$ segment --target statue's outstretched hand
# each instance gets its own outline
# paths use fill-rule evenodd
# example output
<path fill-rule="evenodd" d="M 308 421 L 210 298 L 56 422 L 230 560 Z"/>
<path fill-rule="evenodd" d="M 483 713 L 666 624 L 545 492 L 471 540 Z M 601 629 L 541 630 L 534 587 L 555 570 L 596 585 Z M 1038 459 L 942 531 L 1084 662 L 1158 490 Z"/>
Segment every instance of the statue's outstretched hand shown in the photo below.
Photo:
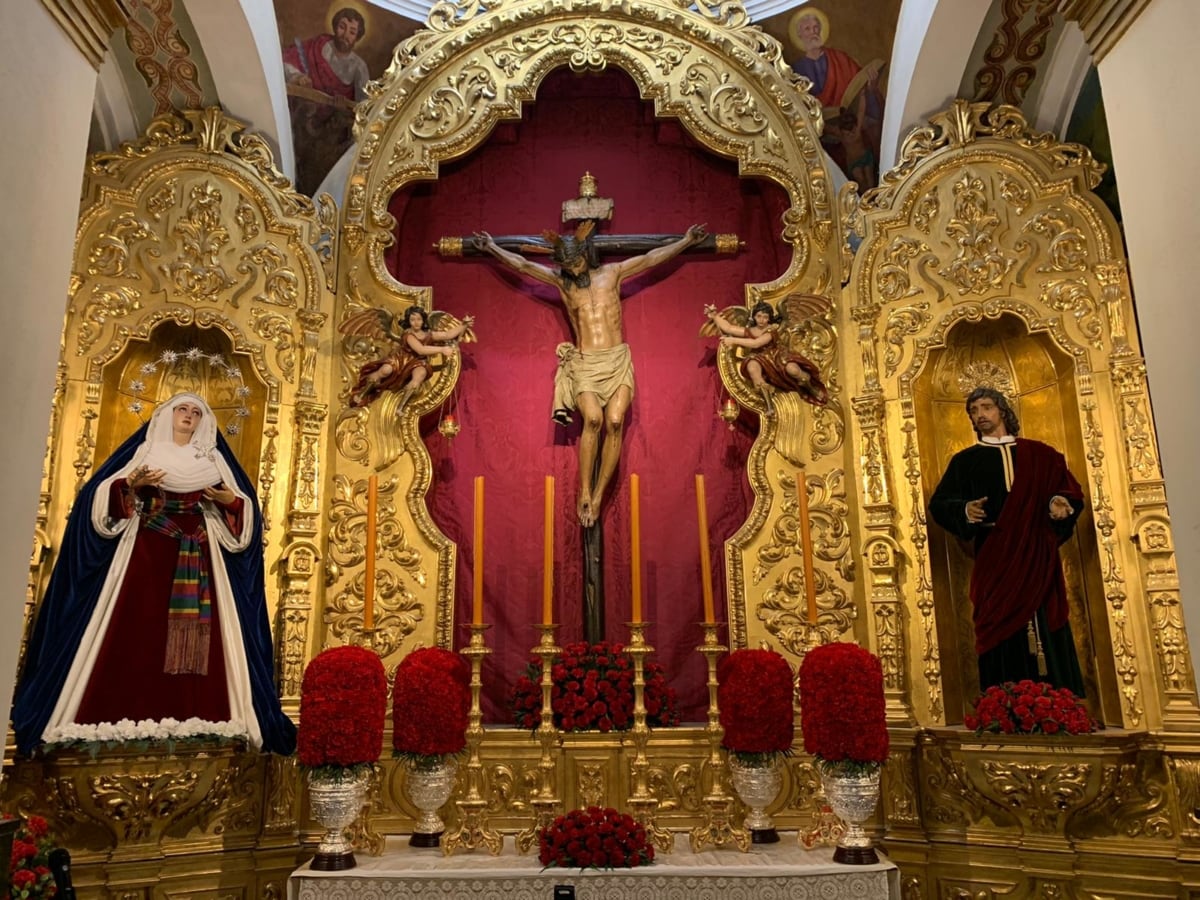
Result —
<path fill-rule="evenodd" d="M 691 240 L 693 244 L 698 243 L 703 240 L 708 235 L 706 224 L 694 224 L 687 230 L 687 235 Z"/>
<path fill-rule="evenodd" d="M 487 231 L 474 231 L 473 238 L 474 245 L 477 250 L 484 252 L 489 252 L 496 246 L 493 238 Z"/>
<path fill-rule="evenodd" d="M 705 316 L 711 320 L 716 317 L 717 311 L 714 304 L 706 304 L 703 309 Z"/>

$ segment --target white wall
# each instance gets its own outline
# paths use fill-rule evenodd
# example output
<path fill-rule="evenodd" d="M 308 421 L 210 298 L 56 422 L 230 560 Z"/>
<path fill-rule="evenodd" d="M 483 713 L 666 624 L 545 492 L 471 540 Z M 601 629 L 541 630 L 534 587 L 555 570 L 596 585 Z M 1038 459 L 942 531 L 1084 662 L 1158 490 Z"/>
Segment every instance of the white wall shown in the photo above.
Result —
<path fill-rule="evenodd" d="M 1098 66 L 1109 128 L 1139 322 L 1163 465 L 1194 672 L 1200 655 L 1200 484 L 1195 469 L 1200 428 L 1200 301 L 1194 260 L 1200 245 L 1200 221 L 1185 182 L 1193 180 L 1200 166 L 1200 123 L 1183 102 L 1187 75 L 1195 69 L 1196 37 L 1200 32 L 1200 4 L 1192 0 L 1154 0 Z"/>
<path fill-rule="evenodd" d="M 0 133 L 0 156 L 5 212 L 0 219 L 0 277 L 3 287 L 4 350 L 0 355 L 0 417 L 7 438 L 0 476 L 0 621 L 0 705 L 8 711 L 23 628 L 23 607 L 56 365 L 59 353 L 96 74 L 38 0 L 7 0 L 4 28 L 0 28 L 0 82 L 9 86 Z"/>

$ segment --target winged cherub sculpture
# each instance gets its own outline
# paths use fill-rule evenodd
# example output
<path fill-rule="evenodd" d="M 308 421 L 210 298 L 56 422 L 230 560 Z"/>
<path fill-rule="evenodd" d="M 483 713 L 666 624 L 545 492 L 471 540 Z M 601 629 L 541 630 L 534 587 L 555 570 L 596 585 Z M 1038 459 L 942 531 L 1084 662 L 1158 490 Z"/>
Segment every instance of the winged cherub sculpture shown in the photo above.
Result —
<path fill-rule="evenodd" d="M 364 338 L 387 349 L 380 357 L 363 365 L 349 394 L 348 405 L 353 408 L 366 407 L 384 391 L 400 391 L 397 412 L 403 409 L 431 373 L 430 358 L 439 354 L 455 354 L 458 342 L 475 340 L 471 329 L 474 317 L 467 314 L 461 321 L 447 312 L 435 311 L 427 314 L 422 307 L 414 305 L 405 310 L 401 319 L 383 308 L 370 308 L 350 315 L 339 326 L 339 332 L 349 336 Z"/>
<path fill-rule="evenodd" d="M 762 396 L 767 415 L 774 414 L 773 395 L 777 390 L 796 393 L 812 405 L 823 406 L 828 402 L 828 391 L 815 364 L 801 353 L 800 328 L 806 320 L 823 314 L 830 306 L 829 299 L 815 295 L 791 294 L 778 303 L 778 315 L 768 302 L 760 302 L 751 309 L 741 306 L 731 306 L 719 313 L 714 305 L 706 305 L 704 311 L 709 321 L 701 329 L 701 334 L 707 336 L 721 335 L 721 344 L 746 350 L 738 369 Z"/>

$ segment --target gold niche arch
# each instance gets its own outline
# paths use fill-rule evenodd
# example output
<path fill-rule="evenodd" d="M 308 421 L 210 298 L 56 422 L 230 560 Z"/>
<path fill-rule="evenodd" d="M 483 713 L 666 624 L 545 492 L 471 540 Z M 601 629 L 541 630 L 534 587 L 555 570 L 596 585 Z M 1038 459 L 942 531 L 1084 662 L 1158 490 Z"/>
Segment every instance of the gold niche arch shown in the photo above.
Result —
<path fill-rule="evenodd" d="M 217 107 L 156 118 L 141 138 L 87 160 L 48 447 L 29 591 L 28 623 L 53 566 L 68 513 L 80 486 L 159 400 L 182 388 L 200 388 L 213 403 L 220 425 L 239 424 L 231 443 L 255 485 L 263 511 L 268 600 L 283 707 L 294 718 L 298 711 L 300 679 L 311 649 L 322 535 L 321 460 L 325 457 L 330 370 L 331 319 L 335 242 L 333 202 L 326 196 L 313 203 L 276 170 L 267 143 Z M 222 745 L 196 748 L 124 749 L 94 755 L 63 749 L 38 759 L 16 761 L 1 798 L 6 806 L 45 813 L 73 852 L 78 877 L 91 884 L 118 883 L 139 893 L 166 879 L 189 877 L 204 867 L 196 859 L 238 847 L 254 855 L 252 866 L 233 875 L 243 893 L 281 893 L 295 859 L 292 835 L 299 826 L 295 762 Z"/>
<path fill-rule="evenodd" d="M 900 555 L 871 570 L 869 592 L 877 641 L 888 647 L 884 667 L 909 676 L 896 681 L 892 704 L 923 725 L 959 721 L 971 682 L 959 673 L 965 659 L 953 620 L 963 609 L 952 596 L 962 572 L 925 518 L 928 495 L 949 453 L 964 444 L 965 416 L 948 401 L 970 381 L 997 380 L 1009 386 L 1022 402 L 1023 433 L 1061 445 L 1087 493 L 1090 510 L 1074 551 L 1072 603 L 1083 650 L 1104 655 L 1092 668 L 1095 712 L 1110 725 L 1134 729 L 1194 728 L 1197 713 L 1194 681 L 1176 677 L 1188 646 L 1180 624 L 1163 631 L 1157 620 L 1182 621 L 1153 611 L 1164 606 L 1178 612 L 1177 585 L 1147 591 L 1153 560 L 1131 540 L 1152 520 L 1157 534 L 1167 521 L 1162 480 L 1119 231 L 1105 207 L 1091 193 L 1102 170 L 1085 148 L 1030 131 L 1017 109 L 959 101 L 906 139 L 899 164 L 861 202 L 863 240 L 850 273 L 850 311 L 861 341 L 861 376 L 855 395 L 858 471 L 868 517 L 866 543 L 878 536 L 896 541 Z"/>
<path fill-rule="evenodd" d="M 628 73 L 659 116 L 676 118 L 704 147 L 738 162 L 742 175 L 768 178 L 784 188 L 790 204 L 779 227 L 793 254 L 784 273 L 771 282 L 745 285 L 746 302 L 777 300 L 791 292 L 830 293 L 842 282 L 844 238 L 819 143 L 820 107 L 785 63 L 779 43 L 749 22 L 742 5 L 701 2 L 694 8 L 666 0 L 652 0 L 634 5 L 504 0 L 486 4 L 436 3 L 425 28 L 397 47 L 390 67 L 357 110 L 357 145 L 342 209 L 338 320 L 364 295 L 397 311 L 414 302 L 430 309 L 439 305 L 430 288 L 400 283 L 385 269 L 384 252 L 397 237 L 388 205 L 394 194 L 414 182 L 437 179 L 440 164 L 474 151 L 500 121 L 517 119 L 547 73 L 562 66 L 581 72 L 615 66 Z M 821 633 L 830 638 L 853 626 L 852 565 L 847 517 L 844 407 L 837 401 L 839 353 L 833 313 L 813 326 L 812 356 L 831 377 L 836 402 L 819 412 L 787 403 L 783 425 L 765 421 L 747 467 L 756 499 L 747 522 L 725 547 L 728 594 L 736 598 L 731 625 L 737 645 L 768 639 L 799 654 L 814 639 L 802 611 L 804 594 L 794 508 L 791 528 L 770 528 L 794 506 L 796 464 L 803 461 L 816 490 L 817 570 L 822 612 Z M 455 549 L 433 523 L 423 500 L 433 477 L 429 458 L 411 414 L 394 426 L 406 451 L 387 469 L 384 518 L 407 564 L 379 598 L 386 647 L 451 642 Z M 364 493 L 371 459 L 386 451 L 379 430 L 372 434 L 365 413 L 347 419 L 336 438 L 335 494 L 351 497 Z M 332 627 L 345 629 L 355 613 L 348 604 L 331 612 Z M 737 376 L 731 359 L 721 359 L 720 372 L 735 393 Z M 349 584 L 362 564 L 349 562 L 339 570 L 340 586 Z M 352 355 L 343 354 L 342 383 L 353 381 Z M 351 535 L 343 538 L 349 560 Z"/>

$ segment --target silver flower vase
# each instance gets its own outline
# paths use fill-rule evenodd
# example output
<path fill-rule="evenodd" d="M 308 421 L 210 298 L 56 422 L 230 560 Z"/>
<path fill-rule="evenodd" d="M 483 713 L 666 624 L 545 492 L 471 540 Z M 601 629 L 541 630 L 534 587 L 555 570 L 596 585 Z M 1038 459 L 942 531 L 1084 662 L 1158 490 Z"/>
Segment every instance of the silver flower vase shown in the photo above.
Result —
<path fill-rule="evenodd" d="M 406 766 L 407 770 L 406 789 L 409 798 L 421 813 L 409 842 L 412 847 L 438 847 L 446 825 L 437 813 L 448 801 L 455 787 L 457 763 L 451 756 L 435 766 L 427 766 L 409 761 Z"/>
<path fill-rule="evenodd" d="M 355 820 L 363 807 L 368 778 L 365 772 L 340 778 L 329 777 L 310 772 L 308 776 L 310 805 L 313 816 L 325 831 L 310 867 L 318 871 L 338 871 L 354 868 L 356 864 L 351 844 L 346 840 L 345 831 Z"/>
<path fill-rule="evenodd" d="M 750 765 L 739 760 L 737 754 L 730 752 L 729 761 L 732 785 L 741 801 L 749 808 L 744 820 L 744 827 L 750 831 L 752 842 L 758 844 L 779 842 L 779 836 L 766 809 L 778 796 L 782 781 L 778 759 L 773 755 L 762 765 Z"/>
<path fill-rule="evenodd" d="M 879 861 L 870 836 L 863 830 L 862 823 L 872 816 L 880 794 L 880 771 L 878 767 L 860 775 L 841 774 L 830 766 L 820 766 L 821 778 L 827 800 L 831 809 L 846 825 L 846 831 L 838 841 L 833 858 L 835 862 L 854 865 L 874 864 Z"/>

